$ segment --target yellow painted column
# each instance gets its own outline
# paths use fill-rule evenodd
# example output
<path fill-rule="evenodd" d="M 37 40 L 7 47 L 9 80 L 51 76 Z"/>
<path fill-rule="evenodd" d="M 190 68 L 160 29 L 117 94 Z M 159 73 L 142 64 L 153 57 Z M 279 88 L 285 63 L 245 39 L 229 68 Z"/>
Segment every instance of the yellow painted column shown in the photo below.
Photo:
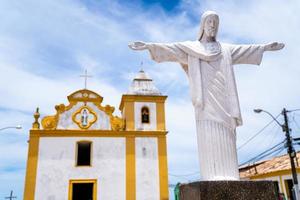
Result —
<path fill-rule="evenodd" d="M 159 175 L 160 193 L 160 200 L 167 200 L 169 199 L 168 182 L 168 175 L 167 156 L 167 149 L 166 140 L 166 136 L 159 136 L 158 139 L 158 146 L 159 164 Z"/>
<path fill-rule="evenodd" d="M 24 198 L 24 200 L 34 200 L 35 191 L 36 181 L 37 168 L 38 160 L 39 139 L 39 137 L 30 135 L 28 151 L 28 155 L 27 166 L 25 181 Z"/>
<path fill-rule="evenodd" d="M 282 194 L 283 192 L 286 196 L 284 189 L 284 184 L 282 178 L 282 176 L 279 176 L 280 182 L 280 188 Z"/>
<path fill-rule="evenodd" d="M 164 103 L 162 102 L 157 102 L 156 105 L 156 111 L 157 109 L 156 113 L 157 117 L 156 115 L 157 121 L 157 130 L 164 130 L 166 129 L 165 124 L 165 110 Z"/>
<path fill-rule="evenodd" d="M 129 136 L 127 137 L 126 138 L 126 200 L 135 200 L 136 198 L 136 174 L 135 155 L 135 137 L 133 136 Z"/>
<path fill-rule="evenodd" d="M 126 126 L 126 130 L 134 130 L 135 128 L 134 110 L 134 102 L 125 102 L 124 104 L 125 112 Z"/>

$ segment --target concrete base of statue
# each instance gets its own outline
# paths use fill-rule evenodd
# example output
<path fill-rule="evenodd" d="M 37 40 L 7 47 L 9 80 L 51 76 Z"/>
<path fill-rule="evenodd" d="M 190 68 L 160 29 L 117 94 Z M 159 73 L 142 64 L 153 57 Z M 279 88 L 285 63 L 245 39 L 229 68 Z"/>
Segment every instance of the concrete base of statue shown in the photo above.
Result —
<path fill-rule="evenodd" d="M 185 184 L 180 185 L 180 200 L 278 200 L 278 193 L 274 183 L 271 181 L 199 181 L 201 182 L 196 182 Z"/>

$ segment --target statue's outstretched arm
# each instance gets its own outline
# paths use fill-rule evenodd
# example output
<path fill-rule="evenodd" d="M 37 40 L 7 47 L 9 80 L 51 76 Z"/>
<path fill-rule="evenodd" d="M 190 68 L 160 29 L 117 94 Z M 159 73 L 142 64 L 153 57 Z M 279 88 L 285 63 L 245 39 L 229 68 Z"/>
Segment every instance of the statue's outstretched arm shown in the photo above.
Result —
<path fill-rule="evenodd" d="M 276 51 L 281 49 L 284 48 L 285 44 L 284 46 L 284 43 L 273 42 L 268 44 L 267 43 L 264 47 L 264 50 L 267 51 Z"/>
<path fill-rule="evenodd" d="M 176 43 L 147 43 L 139 41 L 128 44 L 128 47 L 134 50 L 149 50 L 152 59 L 156 61 L 157 62 L 177 62 L 182 64 L 185 65 L 188 63 L 188 55 L 179 48 L 177 47 Z"/>
<path fill-rule="evenodd" d="M 265 51 L 274 51 L 282 49 L 285 45 L 282 43 L 272 42 L 274 43 L 256 45 L 258 44 L 250 45 L 230 45 L 232 60 L 232 64 L 251 64 L 260 65 L 263 55 Z"/>
<path fill-rule="evenodd" d="M 128 43 L 129 48 L 133 49 L 134 50 L 143 50 L 147 49 L 147 44 L 145 42 L 137 41 L 129 44 Z"/>

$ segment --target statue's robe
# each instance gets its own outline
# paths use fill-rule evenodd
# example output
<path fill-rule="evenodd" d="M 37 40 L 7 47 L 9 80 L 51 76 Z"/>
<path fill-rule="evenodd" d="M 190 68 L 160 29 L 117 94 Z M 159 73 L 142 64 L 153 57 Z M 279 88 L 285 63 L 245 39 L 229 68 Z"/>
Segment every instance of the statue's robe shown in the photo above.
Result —
<path fill-rule="evenodd" d="M 152 59 L 158 62 L 163 62 L 168 61 L 180 63 L 187 74 L 189 81 L 191 98 L 195 109 L 195 113 L 196 121 L 201 180 L 239 180 L 236 146 L 236 136 L 235 131 L 236 127 L 242 125 L 242 121 L 233 67 L 234 64 L 253 64 L 260 65 L 264 50 L 263 45 L 235 45 L 219 43 L 202 43 L 198 41 L 186 41 L 188 42 L 170 43 L 147 43 Z"/>

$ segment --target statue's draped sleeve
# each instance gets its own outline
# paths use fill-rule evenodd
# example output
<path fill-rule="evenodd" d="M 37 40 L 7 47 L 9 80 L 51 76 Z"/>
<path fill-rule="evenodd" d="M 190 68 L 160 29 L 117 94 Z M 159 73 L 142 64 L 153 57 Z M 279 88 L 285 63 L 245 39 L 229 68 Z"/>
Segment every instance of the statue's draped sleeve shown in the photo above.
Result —
<path fill-rule="evenodd" d="M 180 63 L 185 71 L 187 71 L 188 63 L 188 54 L 186 53 L 178 47 L 178 44 L 174 43 L 147 43 L 147 47 L 150 53 L 152 59 L 157 62 L 176 62 Z"/>
<path fill-rule="evenodd" d="M 264 50 L 264 46 L 262 45 L 229 45 L 230 50 L 231 52 L 232 60 L 232 64 L 251 64 L 260 65 L 260 64 L 262 60 Z"/>
<path fill-rule="evenodd" d="M 184 42 L 182 43 L 147 43 L 147 46 L 151 55 L 151 58 L 157 62 L 162 62 L 167 61 L 172 62 L 176 62 L 180 63 L 187 75 L 190 83 L 190 88 L 191 98 L 194 106 L 198 107 L 202 107 L 202 85 L 201 80 L 200 61 L 195 52 L 191 52 L 187 51 L 190 47 L 192 45 L 191 42 Z"/>

